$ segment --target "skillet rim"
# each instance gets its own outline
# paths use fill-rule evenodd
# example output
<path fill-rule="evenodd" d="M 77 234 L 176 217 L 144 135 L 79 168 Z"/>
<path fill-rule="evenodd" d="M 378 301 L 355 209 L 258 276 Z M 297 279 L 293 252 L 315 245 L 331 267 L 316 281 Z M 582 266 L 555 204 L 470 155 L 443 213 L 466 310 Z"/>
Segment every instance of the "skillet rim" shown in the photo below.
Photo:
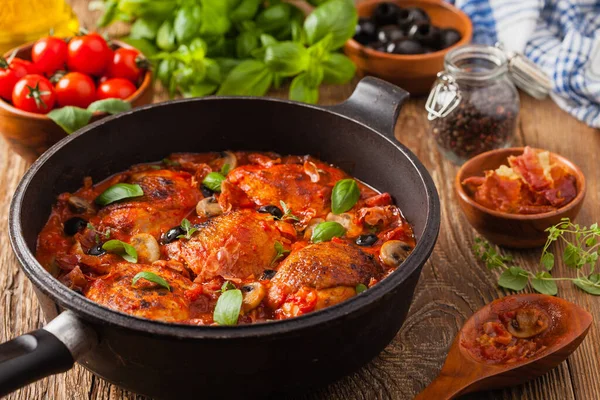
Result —
<path fill-rule="evenodd" d="M 228 96 L 179 99 L 142 106 L 129 111 L 107 117 L 95 122 L 64 138 L 54 145 L 37 159 L 26 172 L 21 179 L 11 201 L 9 213 L 9 236 L 12 248 L 26 275 L 36 288 L 49 297 L 63 309 L 72 311 L 85 321 L 103 325 L 110 325 L 148 335 L 157 335 L 181 339 L 229 339 L 262 338 L 309 329 L 317 325 L 326 324 L 370 306 L 379 300 L 406 280 L 429 259 L 438 237 L 441 222 L 439 197 L 433 179 L 425 167 L 411 151 L 402 144 L 352 117 L 336 111 L 334 107 L 311 105 L 288 100 L 264 97 Z M 161 107 L 168 107 L 174 104 L 210 101 L 222 101 L 226 102 L 231 100 L 258 101 L 266 103 L 282 103 L 290 106 L 308 108 L 316 112 L 324 112 L 350 121 L 383 138 L 406 158 L 416 170 L 425 189 L 428 213 L 423 233 L 414 250 L 400 268 L 360 295 L 333 306 L 298 317 L 284 320 L 236 326 L 201 326 L 162 322 L 129 315 L 106 307 L 94 302 L 63 285 L 39 264 L 34 255 L 29 249 L 22 234 L 22 228 L 20 216 L 23 199 L 32 179 L 45 163 L 66 145 L 84 134 L 112 121 L 140 111 Z"/>

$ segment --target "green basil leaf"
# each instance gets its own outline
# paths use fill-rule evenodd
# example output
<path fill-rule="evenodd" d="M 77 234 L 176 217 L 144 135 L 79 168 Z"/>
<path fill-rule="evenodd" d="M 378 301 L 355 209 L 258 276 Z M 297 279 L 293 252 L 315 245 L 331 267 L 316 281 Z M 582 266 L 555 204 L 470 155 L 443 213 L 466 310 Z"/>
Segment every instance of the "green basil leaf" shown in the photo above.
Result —
<path fill-rule="evenodd" d="M 221 192 L 221 185 L 225 178 L 223 175 L 218 172 L 210 172 L 204 179 L 202 183 L 205 186 L 211 190 L 215 192 Z"/>
<path fill-rule="evenodd" d="M 243 300 L 242 292 L 238 289 L 228 290 L 221 294 L 217 301 L 213 316 L 214 321 L 221 325 L 229 326 L 232 325 L 236 325 L 238 320 Z"/>
<path fill-rule="evenodd" d="M 510 267 L 509 269 L 504 271 L 500 276 L 498 282 L 499 286 L 512 290 L 517 291 L 523 290 L 526 286 L 528 282 L 528 277 L 525 271 L 520 268 L 516 267 Z"/>
<path fill-rule="evenodd" d="M 166 19 L 160 27 L 157 33 L 156 43 L 159 48 L 166 51 L 171 51 L 175 50 L 176 46 L 176 38 L 172 22 Z"/>
<path fill-rule="evenodd" d="M 351 209 L 358 201 L 360 197 L 360 190 L 356 181 L 352 179 L 343 179 L 336 182 L 331 195 L 331 206 L 333 214 L 341 214 Z"/>
<path fill-rule="evenodd" d="M 155 283 L 165 288 L 170 291 L 171 287 L 165 279 L 158 275 L 154 273 L 147 271 L 142 271 L 136 274 L 132 280 L 132 286 L 136 284 L 139 279 L 144 279 L 151 282 Z"/>
<path fill-rule="evenodd" d="M 202 21 L 200 30 L 200 34 L 209 36 L 214 35 L 222 35 L 228 32 L 231 26 L 231 22 L 228 17 L 228 2 L 221 0 L 201 0 L 202 10 Z"/>
<path fill-rule="evenodd" d="M 263 1 L 264 0 L 242 0 L 239 4 L 230 14 L 230 19 L 234 22 L 239 22 L 253 19 L 257 13 L 259 8 Z"/>
<path fill-rule="evenodd" d="M 363 292 L 368 289 L 367 286 L 361 283 L 357 285 L 355 289 L 357 294 L 359 294 Z"/>
<path fill-rule="evenodd" d="M 306 35 L 305 33 L 301 22 L 295 19 L 293 19 L 291 23 L 291 32 L 292 40 L 299 43 L 304 44 L 306 43 Z"/>
<path fill-rule="evenodd" d="M 120 200 L 139 197 L 144 195 L 142 188 L 137 184 L 118 183 L 108 188 L 95 199 L 95 203 L 99 205 L 104 206 Z"/>
<path fill-rule="evenodd" d="M 243 60 L 239 60 L 234 58 L 232 58 L 219 57 L 214 59 L 218 65 L 220 69 L 220 71 L 223 76 L 227 76 L 234 68 L 243 62 Z"/>
<path fill-rule="evenodd" d="M 105 242 L 101 247 L 108 252 L 120 255 L 124 259 L 129 262 L 133 263 L 137 263 L 138 257 L 137 253 L 134 247 L 127 243 L 117 240 L 112 240 Z"/>
<path fill-rule="evenodd" d="M 342 54 L 336 53 L 331 53 L 321 64 L 324 71 L 324 75 L 323 82 L 329 84 L 345 84 L 351 81 L 355 74 L 356 70 L 356 66 L 349 58 Z"/>
<path fill-rule="evenodd" d="M 333 41 L 333 34 L 329 33 L 322 39 L 308 48 L 308 51 L 312 60 L 315 62 L 321 63 L 329 57 L 330 52 L 330 48 Z"/>
<path fill-rule="evenodd" d="M 307 81 L 307 77 L 306 73 L 302 73 L 294 78 L 290 86 L 289 97 L 290 100 L 298 101 L 307 103 L 312 104 L 317 104 L 319 96 L 319 92 L 318 88 L 312 87 L 308 85 Z"/>
<path fill-rule="evenodd" d="M 306 72 L 305 82 L 308 87 L 313 88 L 318 88 L 322 82 L 324 77 L 324 71 L 322 67 L 317 63 L 312 62 Z"/>
<path fill-rule="evenodd" d="M 304 28 L 308 43 L 312 45 L 316 43 L 323 38 L 329 33 L 332 33 L 333 39 L 329 50 L 334 50 L 342 47 L 344 43 L 354 35 L 356 26 L 358 21 L 358 16 L 353 2 L 349 0 L 330 0 L 317 7 L 304 21 Z"/>
<path fill-rule="evenodd" d="M 72 133 L 88 124 L 92 116 L 92 112 L 78 107 L 70 106 L 66 106 L 51 111 L 46 115 L 63 129 L 68 134 Z"/>
<path fill-rule="evenodd" d="M 259 38 L 255 32 L 251 31 L 246 31 L 239 34 L 236 39 L 236 53 L 238 58 L 247 58 L 251 56 L 252 51 L 259 47 Z"/>
<path fill-rule="evenodd" d="M 97 27 L 106 27 L 117 19 L 118 9 L 118 0 L 107 0 L 104 4 L 104 9 L 103 13 L 97 22 Z"/>
<path fill-rule="evenodd" d="M 280 3 L 270 6 L 259 13 L 255 20 L 258 27 L 265 32 L 269 33 L 277 31 L 289 25 L 292 9 L 292 5 L 285 3 Z"/>
<path fill-rule="evenodd" d="M 233 69 L 225 79 L 217 94 L 222 95 L 257 96 L 263 96 L 267 92 L 271 85 L 273 78 L 273 74 L 266 66 L 263 62 L 255 60 L 248 60 L 241 63 Z"/>
<path fill-rule="evenodd" d="M 288 41 L 278 43 L 268 46 L 265 50 L 265 54 L 264 59 L 265 63 L 270 70 L 284 76 L 294 76 L 308 68 L 309 59 L 309 55 L 304 45 L 296 42 Z"/>
<path fill-rule="evenodd" d="M 147 57 L 151 57 L 158 53 L 158 50 L 154 43 L 147 39 L 140 39 L 134 38 L 128 36 L 119 39 L 137 49 L 144 55 Z"/>
<path fill-rule="evenodd" d="M 223 176 L 225 176 L 229 173 L 231 169 L 231 165 L 227 163 L 221 167 L 220 172 Z"/>
<path fill-rule="evenodd" d="M 541 259 L 541 263 L 544 267 L 548 271 L 552 270 L 555 262 L 554 254 L 547 252 L 546 252 L 542 255 Z"/>
<path fill-rule="evenodd" d="M 202 19 L 202 11 L 199 5 L 195 5 L 191 6 L 185 6 L 181 8 L 176 12 L 173 27 L 176 39 L 179 44 L 184 43 L 194 38 L 199 33 L 199 29 Z"/>
<path fill-rule="evenodd" d="M 578 278 L 573 281 L 574 284 L 586 292 L 593 295 L 600 295 L 600 274 L 592 274 L 586 279 Z"/>
<path fill-rule="evenodd" d="M 160 27 L 161 23 L 160 21 L 151 19 L 139 18 L 132 24 L 130 32 L 129 37 L 133 39 L 147 39 L 153 41 L 156 39 L 157 33 Z"/>
<path fill-rule="evenodd" d="M 119 10 L 131 16 L 154 19 L 163 19 L 166 17 L 170 17 L 172 13 L 178 5 L 178 0 L 119 0 L 118 5 Z"/>
<path fill-rule="evenodd" d="M 274 37 L 268 34 L 261 34 L 260 37 L 261 44 L 264 48 L 265 47 L 277 44 L 279 42 Z"/>
<path fill-rule="evenodd" d="M 114 98 L 110 98 L 108 99 L 99 100 L 94 102 L 89 105 L 87 110 L 93 112 L 105 112 L 111 114 L 118 114 L 118 113 L 131 110 L 131 104 L 128 102 L 120 99 Z"/>
<path fill-rule="evenodd" d="M 167 87 L 171 79 L 173 73 L 177 67 L 177 61 L 172 59 L 162 59 L 158 65 L 156 75 L 159 80 L 163 83 Z"/>
<path fill-rule="evenodd" d="M 201 97 L 213 94 L 217 90 L 219 85 L 215 83 L 203 82 L 200 83 L 195 83 L 185 89 L 182 93 L 183 97 L 188 98 Z"/>
<path fill-rule="evenodd" d="M 319 224 L 313 229 L 311 240 L 313 243 L 317 243 L 331 240 L 334 237 L 341 237 L 345 234 L 346 230 L 342 225 L 336 222 L 331 221 L 327 221 Z"/>
<path fill-rule="evenodd" d="M 537 276 L 531 280 L 531 284 L 534 290 L 540 293 L 550 295 L 555 295 L 559 292 L 555 281 L 551 280 L 543 279 L 544 278 L 553 278 L 548 272 L 541 272 L 535 275 Z"/>

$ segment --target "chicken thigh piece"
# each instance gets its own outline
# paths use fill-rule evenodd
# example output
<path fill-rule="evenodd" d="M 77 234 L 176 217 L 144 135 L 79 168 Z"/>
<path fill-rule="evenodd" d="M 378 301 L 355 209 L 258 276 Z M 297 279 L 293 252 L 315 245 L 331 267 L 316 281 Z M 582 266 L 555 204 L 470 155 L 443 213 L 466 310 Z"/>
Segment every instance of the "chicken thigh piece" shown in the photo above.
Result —
<path fill-rule="evenodd" d="M 168 322 L 184 321 L 189 319 L 189 303 L 183 292 L 192 288 L 194 284 L 187 278 L 178 272 L 165 266 L 153 265 L 134 264 L 122 262 L 113 267 L 110 273 L 102 277 L 95 279 L 85 292 L 85 296 L 94 301 L 109 308 L 139 317 Z M 138 280 L 134 286 L 132 282 L 135 275 L 143 271 L 150 272 L 163 278 L 170 285 L 170 290 L 152 282 L 142 279 Z"/>
<path fill-rule="evenodd" d="M 254 210 L 244 209 L 226 213 L 208 220 L 200 226 L 190 240 L 182 239 L 171 243 L 166 246 L 167 253 L 170 258 L 183 263 L 194 272 L 199 280 L 205 280 L 218 276 L 231 280 L 243 280 L 253 275 L 258 278 L 265 269 L 269 268 L 276 255 L 275 243 L 282 240 L 281 235 L 276 223 L 270 215 L 258 213 Z"/>
<path fill-rule="evenodd" d="M 306 289 L 316 290 L 316 309 L 339 303 L 356 294 L 355 287 L 359 284 L 368 284 L 371 278 L 380 279 L 383 273 L 382 267 L 374 261 L 372 256 L 367 254 L 357 247 L 349 243 L 332 241 L 312 244 L 290 254 L 280 265 L 277 273 L 271 281 L 271 287 L 268 294 L 268 305 L 275 310 L 283 304 L 289 296 Z"/>

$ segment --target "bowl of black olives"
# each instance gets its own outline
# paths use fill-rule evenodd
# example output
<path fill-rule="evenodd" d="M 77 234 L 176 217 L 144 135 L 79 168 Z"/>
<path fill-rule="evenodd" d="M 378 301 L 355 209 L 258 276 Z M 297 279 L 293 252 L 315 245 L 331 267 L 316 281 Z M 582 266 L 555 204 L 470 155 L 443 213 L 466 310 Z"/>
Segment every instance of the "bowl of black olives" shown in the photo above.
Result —
<path fill-rule="evenodd" d="M 429 92 L 438 72 L 444 69 L 443 65 L 445 54 L 452 48 L 469 43 L 472 36 L 472 25 L 468 16 L 458 9 L 442 0 L 366 0 L 357 6 L 359 18 L 354 37 L 345 44 L 344 51 L 358 67 L 359 72 L 365 75 L 373 75 L 399 85 L 413 94 L 425 94 Z"/>

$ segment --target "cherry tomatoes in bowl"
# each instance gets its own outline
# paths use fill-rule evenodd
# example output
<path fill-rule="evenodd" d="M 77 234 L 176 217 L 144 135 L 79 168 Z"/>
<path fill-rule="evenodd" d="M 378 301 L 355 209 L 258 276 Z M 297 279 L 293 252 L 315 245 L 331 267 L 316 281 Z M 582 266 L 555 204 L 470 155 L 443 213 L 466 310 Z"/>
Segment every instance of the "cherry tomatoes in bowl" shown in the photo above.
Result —
<path fill-rule="evenodd" d="M 50 75 L 57 71 L 57 70 L 64 69 L 67 62 L 68 50 L 67 43 L 62 39 L 50 36 L 38 40 L 33 46 L 31 52 L 31 57 L 37 69 L 42 73 Z"/>
<path fill-rule="evenodd" d="M 13 87 L 12 100 L 14 107 L 25 111 L 42 114 L 46 114 L 53 109 L 56 100 L 56 97 L 53 86 L 48 79 L 40 75 L 34 74 L 24 76 Z"/>
<path fill-rule="evenodd" d="M 99 85 L 97 91 L 96 96 L 98 100 L 110 98 L 126 99 L 129 97 L 137 90 L 135 85 L 127 79 L 119 78 L 113 78 L 105 81 Z"/>
<path fill-rule="evenodd" d="M 67 65 L 69 70 L 84 73 L 89 75 L 100 76 L 104 72 L 112 58 L 112 51 L 102 36 L 96 33 L 91 33 L 83 36 L 77 36 L 71 39 L 68 45 L 68 50 Z"/>
<path fill-rule="evenodd" d="M 27 67 L 18 61 L 24 61 L 16 58 L 9 63 L 6 59 L 0 57 L 0 96 L 6 100 L 11 100 L 14 86 L 21 78 L 28 74 Z"/>
<path fill-rule="evenodd" d="M 87 108 L 96 98 L 96 87 L 94 82 L 90 76 L 77 72 L 70 72 L 65 75 L 56 83 L 55 90 L 57 102 L 61 106 L 75 106 L 83 108 Z"/>
<path fill-rule="evenodd" d="M 127 79 L 134 83 L 137 83 L 143 75 L 148 66 L 148 62 L 137 49 L 118 48 L 114 53 L 108 68 L 108 76 L 112 78 L 122 78 Z"/>

